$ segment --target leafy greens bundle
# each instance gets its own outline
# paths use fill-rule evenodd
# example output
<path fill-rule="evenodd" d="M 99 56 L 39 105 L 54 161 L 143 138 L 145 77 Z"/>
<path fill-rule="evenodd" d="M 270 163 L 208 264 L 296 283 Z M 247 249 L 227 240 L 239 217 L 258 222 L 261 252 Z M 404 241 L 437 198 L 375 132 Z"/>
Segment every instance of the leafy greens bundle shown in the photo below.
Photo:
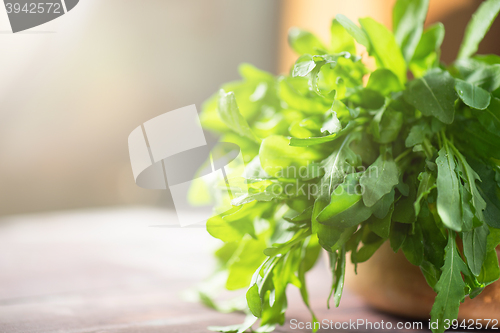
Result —
<path fill-rule="evenodd" d="M 342 294 L 348 252 L 354 264 L 367 261 L 386 240 L 395 252 L 402 250 L 409 262 L 420 267 L 428 283 L 437 293 L 431 316 L 433 321 L 439 320 L 439 332 L 444 331 L 443 320 L 457 318 L 459 306 L 466 296 L 473 298 L 500 277 L 499 263 L 495 249 L 500 242 L 500 58 L 494 55 L 473 55 L 500 10 L 500 0 L 484 1 L 469 23 L 456 61 L 450 67 L 440 63 L 440 47 L 444 37 L 444 26 L 439 23 L 423 29 L 429 0 L 397 0 L 393 13 L 394 32 L 370 18 L 359 19 L 360 27 L 341 14 L 331 24 L 331 43 L 325 44 L 309 32 L 293 28 L 289 34 L 289 44 L 300 56 L 287 76 L 276 77 L 246 64 L 241 66 L 242 81 L 226 84 L 221 91 L 206 102 L 201 116 L 204 127 L 221 134 L 221 141 L 239 144 L 246 164 L 242 185 L 245 189 L 232 188 L 232 209 L 207 221 L 208 232 L 225 243 L 216 253 L 225 287 L 230 290 L 246 288 L 247 320 L 242 325 L 212 328 L 224 332 L 244 332 L 260 320 L 259 332 L 267 332 L 284 323 L 287 304 L 286 288 L 290 284 L 299 288 L 304 302 L 309 307 L 305 276 L 317 261 L 322 248 L 328 252 L 332 269 L 333 283 L 330 297 L 338 307 Z M 377 67 L 370 71 L 355 52 L 359 43 L 374 59 Z M 204 303 L 223 311 L 240 307 L 218 305 L 206 294 L 201 294 Z M 408 70 L 414 78 L 408 81 Z"/>

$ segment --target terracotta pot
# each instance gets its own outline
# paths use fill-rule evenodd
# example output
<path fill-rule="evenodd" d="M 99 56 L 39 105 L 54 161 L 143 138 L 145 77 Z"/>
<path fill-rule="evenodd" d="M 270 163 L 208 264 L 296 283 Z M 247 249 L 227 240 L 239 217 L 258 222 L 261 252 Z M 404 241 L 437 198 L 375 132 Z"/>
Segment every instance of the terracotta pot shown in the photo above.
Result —
<path fill-rule="evenodd" d="M 427 284 L 419 268 L 409 263 L 402 252 L 394 253 L 387 242 L 366 262 L 358 265 L 358 274 L 354 274 L 354 267 L 348 267 L 346 274 L 346 287 L 350 290 L 363 297 L 368 304 L 380 310 L 410 318 L 421 319 L 428 319 L 435 297 L 435 293 Z M 500 280 L 486 287 L 480 295 L 473 299 L 467 298 L 460 308 L 459 315 L 459 320 L 468 319 L 500 319 Z M 500 257 L 500 251 L 498 247 L 496 252 Z"/>

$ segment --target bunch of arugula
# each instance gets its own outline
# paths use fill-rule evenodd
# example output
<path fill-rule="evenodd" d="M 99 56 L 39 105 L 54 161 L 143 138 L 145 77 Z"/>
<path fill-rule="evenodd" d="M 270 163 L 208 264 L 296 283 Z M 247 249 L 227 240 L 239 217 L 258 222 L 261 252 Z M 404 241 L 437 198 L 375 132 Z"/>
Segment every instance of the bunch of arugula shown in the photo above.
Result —
<path fill-rule="evenodd" d="M 223 332 L 244 332 L 260 320 L 259 332 L 267 332 L 284 323 L 287 304 L 286 287 L 291 284 L 299 288 L 304 302 L 309 307 L 305 276 L 317 261 L 322 248 L 328 252 L 333 276 L 331 296 L 338 307 L 341 298 L 348 252 L 354 264 L 367 261 L 387 239 L 395 252 L 402 250 L 409 262 L 420 267 L 428 283 L 437 293 L 431 316 L 433 321 L 439 320 L 439 332 L 444 331 L 443 320 L 457 318 L 460 303 L 468 296 L 472 298 L 500 277 L 499 263 L 495 249 L 500 242 L 500 58 L 494 55 L 473 55 L 500 10 L 500 0 L 484 1 L 469 22 L 456 62 L 449 66 L 440 63 L 440 47 L 444 37 L 444 26 L 439 23 L 423 29 L 429 0 L 397 0 L 393 13 L 393 32 L 370 18 L 359 19 L 360 26 L 339 14 L 331 25 L 331 41 L 328 46 L 311 33 L 293 28 L 289 34 L 289 44 L 300 55 L 289 75 L 276 77 L 246 64 L 241 66 L 242 81 L 224 85 L 222 90 L 205 103 L 201 117 L 204 127 L 221 134 L 221 141 L 238 143 L 247 166 L 243 175 L 245 191 L 232 188 L 234 208 L 207 221 L 208 232 L 225 243 L 216 253 L 224 286 L 230 290 L 246 288 L 247 319 L 243 325 L 211 328 Z M 356 53 L 356 44 L 362 45 L 375 60 L 376 69 L 370 72 Z M 234 304 L 224 307 L 202 292 L 203 302 L 222 311 L 241 308 Z M 408 70 L 415 78 L 408 81 Z"/>

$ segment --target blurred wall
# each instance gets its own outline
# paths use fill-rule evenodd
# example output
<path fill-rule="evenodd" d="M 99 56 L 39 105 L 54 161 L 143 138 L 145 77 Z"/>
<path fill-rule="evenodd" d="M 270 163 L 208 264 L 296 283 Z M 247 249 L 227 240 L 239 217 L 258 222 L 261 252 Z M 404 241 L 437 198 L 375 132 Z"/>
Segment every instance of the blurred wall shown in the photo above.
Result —
<path fill-rule="evenodd" d="M 267 71 L 276 72 L 278 2 L 265 0 L 252 1 L 206 0 L 175 1 L 171 0 L 128 1 L 118 0 L 82 0 L 71 12 L 54 21 L 25 32 L 12 35 L 5 10 L 0 11 L 0 215 L 95 206 L 126 204 L 158 204 L 167 207 L 170 201 L 167 191 L 144 190 L 134 184 L 128 156 L 127 137 L 131 131 L 145 121 L 165 112 L 194 103 L 198 106 L 223 83 L 238 78 L 238 63 L 249 62 Z"/>

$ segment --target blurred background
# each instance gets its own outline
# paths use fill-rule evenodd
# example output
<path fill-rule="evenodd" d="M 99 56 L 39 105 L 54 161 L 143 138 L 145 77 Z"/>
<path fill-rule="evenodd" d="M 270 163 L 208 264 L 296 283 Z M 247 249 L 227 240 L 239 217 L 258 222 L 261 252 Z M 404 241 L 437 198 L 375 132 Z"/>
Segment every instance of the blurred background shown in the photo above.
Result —
<path fill-rule="evenodd" d="M 151 0 L 138 2 L 114 0 L 82 0 L 74 10 L 58 19 L 25 32 L 12 35 L 5 10 L 0 11 L 0 215 L 7 215 L 91 207 L 143 205 L 172 207 L 169 191 L 144 190 L 135 185 L 128 156 L 127 137 L 133 129 L 149 119 L 168 111 L 191 104 L 200 105 L 225 82 L 238 79 L 238 64 L 248 62 L 275 74 L 286 72 L 294 60 L 294 55 L 287 45 L 287 31 L 292 26 L 305 27 L 328 41 L 330 20 L 339 12 L 354 20 L 369 15 L 390 26 L 393 0 L 329 0 L 238 1 L 222 0 L 202 1 Z M 481 0 L 431 0 L 427 24 L 442 20 L 447 30 L 443 48 L 443 60 L 449 63 L 454 59 L 467 22 Z M 499 24 L 498 20 L 479 49 L 483 53 L 500 53 L 500 44 L 497 40 Z"/>

